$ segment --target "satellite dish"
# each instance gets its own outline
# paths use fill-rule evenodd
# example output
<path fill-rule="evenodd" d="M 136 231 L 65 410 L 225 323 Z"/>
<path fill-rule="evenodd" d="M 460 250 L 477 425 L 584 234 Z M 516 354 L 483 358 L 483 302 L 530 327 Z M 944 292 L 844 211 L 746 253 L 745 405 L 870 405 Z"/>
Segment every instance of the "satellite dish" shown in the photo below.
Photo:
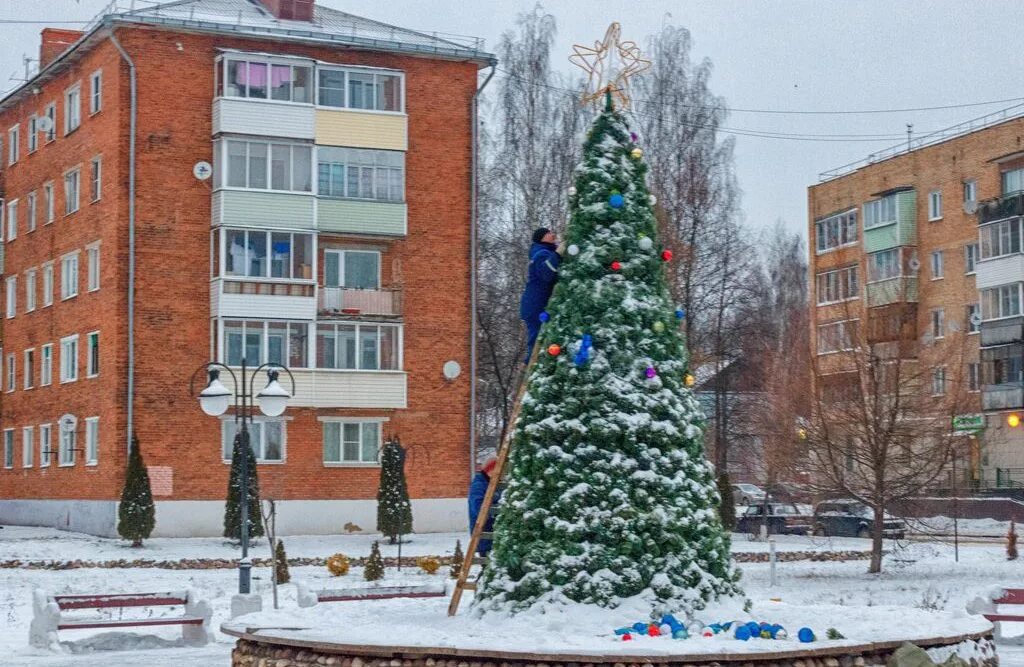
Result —
<path fill-rule="evenodd" d="M 77 427 L 77 419 L 74 415 L 66 413 L 59 418 L 58 422 L 59 428 L 62 433 L 70 433 L 75 431 Z"/>
<path fill-rule="evenodd" d="M 966 214 L 972 215 L 976 213 L 978 209 L 978 202 L 973 200 L 963 202 L 963 209 Z"/>
<path fill-rule="evenodd" d="M 982 316 L 980 312 L 976 312 L 971 315 L 970 320 L 971 324 L 975 326 L 980 326 L 982 322 Z"/>
<path fill-rule="evenodd" d="M 919 259 L 915 258 L 910 259 L 908 263 L 909 268 L 913 271 L 919 270 L 921 265 Z"/>
<path fill-rule="evenodd" d="M 442 369 L 443 374 L 446 379 L 450 381 L 456 379 L 461 373 L 461 365 L 456 361 L 450 360 L 445 362 Z"/>
<path fill-rule="evenodd" d="M 36 126 L 38 131 L 43 132 L 48 132 L 53 129 L 53 121 L 49 116 L 44 116 L 36 119 Z"/>
<path fill-rule="evenodd" d="M 207 161 L 198 161 L 193 167 L 192 173 L 197 180 L 204 181 L 208 180 L 212 175 L 212 166 Z"/>

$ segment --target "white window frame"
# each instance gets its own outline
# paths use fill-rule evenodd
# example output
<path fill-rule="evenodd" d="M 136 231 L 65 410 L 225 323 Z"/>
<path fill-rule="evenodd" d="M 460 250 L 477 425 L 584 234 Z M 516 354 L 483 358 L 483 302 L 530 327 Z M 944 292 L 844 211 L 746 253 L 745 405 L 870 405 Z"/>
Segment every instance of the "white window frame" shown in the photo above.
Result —
<path fill-rule="evenodd" d="M 97 70 L 90 75 L 90 115 L 94 115 L 98 113 L 102 110 L 102 70 Z"/>
<path fill-rule="evenodd" d="M 22 468 L 32 468 L 34 465 L 35 435 L 33 426 L 22 427 L 22 453 L 23 455 Z"/>
<path fill-rule="evenodd" d="M 944 252 L 941 250 L 931 251 L 930 260 L 930 280 L 939 280 L 944 278 Z"/>
<path fill-rule="evenodd" d="M 65 384 L 74 382 L 78 380 L 78 375 L 79 355 L 78 344 L 79 334 L 73 334 L 60 339 L 60 383 Z M 68 356 L 74 357 L 69 361 Z M 69 349 L 72 353 L 69 355 Z"/>
<path fill-rule="evenodd" d="M 50 130 L 45 133 L 45 143 L 49 143 L 55 141 L 57 134 L 57 101 L 52 101 L 44 108 L 44 116 L 50 119 L 51 123 Z"/>
<path fill-rule="evenodd" d="M 64 431 L 58 423 L 58 467 L 73 467 L 75 464 L 75 457 L 77 445 L 77 425 L 74 430 L 68 431 Z"/>
<path fill-rule="evenodd" d="M 318 181 L 317 151 L 315 145 L 288 139 L 275 140 L 256 137 L 239 136 L 215 140 L 215 160 L 220 167 L 220 174 L 217 178 L 217 187 L 221 189 L 254 192 L 289 193 L 294 194 L 315 195 Z M 282 146 L 289 145 L 289 170 L 290 178 L 289 189 L 273 189 L 273 163 L 272 154 L 273 146 Z M 249 187 L 250 149 L 253 144 L 266 145 L 266 169 L 265 180 L 267 187 Z M 230 185 L 229 181 L 233 173 L 231 168 L 229 146 L 234 143 L 244 144 L 246 149 L 244 185 Z M 308 190 L 294 189 L 295 181 L 295 168 L 296 162 L 292 152 L 296 147 L 309 149 L 309 161 L 308 170 L 310 181 Z M 215 167 L 215 174 L 219 170 Z"/>
<path fill-rule="evenodd" d="M 1014 218 L 1006 219 L 980 226 L 979 231 L 980 249 L 979 260 L 986 260 L 1021 253 L 1024 248 L 1024 231 L 1021 226 L 1023 222 L 1019 216 Z M 1016 239 L 1016 247 L 1013 246 Z"/>
<path fill-rule="evenodd" d="M 41 345 L 40 364 L 40 386 L 48 386 L 52 385 L 53 346 L 55 346 L 51 343 Z"/>
<path fill-rule="evenodd" d="M 891 248 L 866 254 L 866 283 L 869 284 L 881 282 L 898 278 L 904 276 L 903 265 L 903 255 L 900 248 Z M 880 268 L 890 268 L 895 267 L 895 274 L 888 273 L 878 276 L 873 275 Z M 887 262 L 879 262 L 879 258 L 885 256 L 887 258 L 894 255 L 896 259 L 895 263 Z"/>
<path fill-rule="evenodd" d="M 87 359 L 86 378 L 94 378 L 98 376 L 100 372 L 100 361 L 99 353 L 100 331 L 96 330 L 86 334 L 86 344 Z"/>
<path fill-rule="evenodd" d="M 405 201 L 406 164 L 404 152 L 391 150 L 328 146 L 318 146 L 316 153 L 317 175 L 317 196 L 334 199 L 348 199 L 373 202 L 400 203 Z M 327 181 L 329 186 L 333 181 L 329 174 L 337 167 L 341 170 L 341 192 L 334 192 L 332 187 L 322 187 L 320 171 L 325 164 L 329 173 Z M 356 170 L 355 177 L 360 191 L 354 192 L 350 190 L 349 170 Z M 397 196 L 392 196 L 392 175 L 397 172 L 398 176 Z M 369 193 L 361 192 L 365 174 L 369 177 Z M 327 156 L 331 153 L 340 153 L 341 157 L 332 160 Z M 377 196 L 380 188 L 386 190 L 383 197 Z M 387 163 L 390 161 L 401 162 L 401 166 Z"/>
<path fill-rule="evenodd" d="M 14 199 L 7 202 L 7 210 L 6 214 L 7 226 L 7 241 L 12 241 L 17 238 L 18 214 L 19 199 Z"/>
<path fill-rule="evenodd" d="M 403 71 L 384 68 L 339 66 L 321 64 L 316 68 L 314 85 L 316 105 L 321 108 L 328 109 L 343 109 L 356 112 L 396 115 L 406 115 L 406 86 L 405 75 Z M 399 106 L 398 110 L 372 109 L 352 106 L 351 91 L 348 79 L 350 74 L 382 76 L 397 76 L 399 80 L 400 91 L 398 96 Z M 321 74 L 326 72 L 340 73 L 344 75 L 342 86 L 344 101 L 343 106 L 327 105 L 320 98 L 320 80 Z"/>
<path fill-rule="evenodd" d="M 928 209 L 929 221 L 935 221 L 943 219 L 943 209 L 942 194 L 941 190 L 932 190 L 928 196 Z"/>
<path fill-rule="evenodd" d="M 12 319 L 16 316 L 17 308 L 17 275 L 13 276 L 8 276 L 6 279 L 6 319 Z"/>
<path fill-rule="evenodd" d="M 85 466 L 94 466 L 98 465 L 99 444 L 99 416 L 85 418 Z"/>
<path fill-rule="evenodd" d="M 61 257 L 61 300 L 63 301 L 76 297 L 79 292 L 79 251 L 76 250 Z"/>
<path fill-rule="evenodd" d="M 980 303 L 974 303 L 966 305 L 967 324 L 966 328 L 968 335 L 976 334 L 980 334 L 980 321 L 977 325 L 972 322 L 972 316 L 976 313 L 980 314 L 981 310 Z"/>
<path fill-rule="evenodd" d="M 36 308 L 36 283 L 37 269 L 33 268 L 25 271 L 25 295 L 26 297 L 25 312 L 33 312 Z"/>
<path fill-rule="evenodd" d="M 897 195 L 900 193 L 895 193 L 867 202 L 863 206 L 864 211 L 863 228 L 865 231 L 886 226 L 897 224 L 899 217 L 899 209 Z"/>
<path fill-rule="evenodd" d="M 16 387 L 16 356 L 12 353 L 7 354 L 6 377 L 6 392 L 9 393 L 14 392 Z"/>
<path fill-rule="evenodd" d="M 944 308 L 935 308 L 930 311 L 930 332 L 933 339 L 938 340 L 945 337 L 945 315 Z"/>
<path fill-rule="evenodd" d="M 977 183 L 976 179 L 970 179 L 963 182 L 963 203 L 971 203 L 977 201 Z"/>
<path fill-rule="evenodd" d="M 282 417 L 274 418 L 255 417 L 249 426 L 250 442 L 257 464 L 264 465 L 280 465 L 287 463 L 287 423 L 291 419 Z M 221 419 L 221 445 L 222 463 L 227 464 L 231 463 L 234 435 L 232 431 L 237 429 L 234 417 Z M 268 423 L 280 424 L 281 434 L 281 459 L 265 459 L 267 438 L 267 429 L 264 425 Z M 253 433 L 254 428 L 258 433 Z"/>
<path fill-rule="evenodd" d="M 23 389 L 27 390 L 34 388 L 35 356 L 35 348 L 27 348 L 23 354 Z"/>
<path fill-rule="evenodd" d="M 20 123 L 9 128 L 8 133 L 8 165 L 13 165 L 18 162 L 20 155 Z"/>
<path fill-rule="evenodd" d="M 44 225 L 52 223 L 55 219 L 55 190 L 53 180 L 43 184 L 44 198 Z"/>
<path fill-rule="evenodd" d="M 86 246 L 87 260 L 87 291 L 92 292 L 100 289 L 100 242 L 96 241 Z"/>
<path fill-rule="evenodd" d="M 859 266 L 855 265 L 827 271 L 816 274 L 816 295 L 817 305 L 822 306 L 858 299 L 860 295 Z M 851 285 L 855 288 L 851 290 Z M 833 296 L 838 298 L 829 298 Z"/>
<path fill-rule="evenodd" d="M 98 202 L 101 198 L 102 194 L 102 156 L 96 155 L 90 161 L 90 203 Z"/>
<path fill-rule="evenodd" d="M 214 231 L 216 247 L 220 256 L 215 258 L 219 273 L 217 277 L 246 282 L 267 280 L 277 282 L 316 284 L 318 253 L 317 237 L 315 233 L 289 230 L 224 227 Z M 291 277 L 273 276 L 273 267 L 270 255 L 273 247 L 273 238 L 275 234 L 289 234 L 290 252 L 289 274 L 294 274 L 296 250 L 295 236 L 309 237 L 309 278 L 291 275 Z M 250 258 L 248 254 L 249 238 L 252 234 L 264 236 L 264 245 L 268 252 L 265 264 L 265 271 L 263 275 L 249 275 Z M 233 251 L 228 242 L 234 233 L 244 233 L 243 242 L 244 257 L 240 258 L 246 269 L 245 273 L 228 273 L 228 254 Z"/>
<path fill-rule="evenodd" d="M 52 423 L 39 424 L 39 468 L 50 467 L 52 459 Z"/>
<path fill-rule="evenodd" d="M 64 182 L 64 193 L 65 199 L 64 216 L 70 215 L 78 211 L 80 207 L 81 183 L 81 166 L 76 166 L 66 171 L 63 176 Z M 72 185 L 74 191 L 72 197 Z"/>
<path fill-rule="evenodd" d="M 853 318 L 851 319 L 825 323 L 817 325 L 815 344 L 816 351 L 818 356 L 846 352 L 856 349 L 856 344 L 852 339 L 849 329 L 854 330 L 855 333 L 859 335 L 860 318 Z M 822 340 L 824 330 L 829 327 L 836 327 L 838 331 L 837 338 L 838 341 L 836 349 L 823 349 Z M 849 323 L 857 323 L 853 327 Z M 845 344 L 847 347 L 840 347 Z"/>
<path fill-rule="evenodd" d="M 1024 312 L 1024 294 L 1022 294 L 1022 283 L 1012 283 L 979 290 L 983 321 L 992 321 L 1021 316 Z M 989 294 L 995 294 L 995 300 L 998 312 L 993 313 L 986 306 Z M 1016 297 L 1017 312 L 1004 311 L 1004 306 L 1007 300 L 1012 301 L 1014 296 Z"/>
<path fill-rule="evenodd" d="M 946 372 L 947 368 L 944 366 L 937 366 L 932 368 L 932 396 L 936 397 L 945 395 L 946 391 Z"/>
<path fill-rule="evenodd" d="M 279 324 L 285 324 L 289 326 L 289 334 L 285 338 L 285 346 L 283 350 L 283 357 L 289 367 L 294 368 L 315 368 L 315 322 L 296 320 L 280 320 L 236 318 L 220 318 L 218 325 L 218 358 L 222 364 L 230 364 L 228 353 L 227 323 L 241 322 L 243 334 L 243 355 L 245 344 L 244 338 L 252 327 L 260 330 L 260 357 L 259 361 L 246 358 L 247 365 L 255 366 L 269 361 L 269 353 L 270 323 Z M 301 366 L 287 363 L 291 358 L 290 345 L 291 341 L 290 330 L 293 326 L 306 328 L 306 356 L 305 363 Z"/>
<path fill-rule="evenodd" d="M 43 298 L 42 307 L 48 307 L 53 304 L 54 284 L 54 261 L 48 261 L 42 265 L 42 282 Z"/>
<path fill-rule="evenodd" d="M 859 215 L 858 208 L 854 207 L 819 219 L 815 221 L 815 247 L 817 256 L 845 247 L 856 245 L 859 241 L 860 232 L 859 227 Z M 831 243 L 828 228 L 835 225 L 835 243 Z M 851 223 L 853 228 L 852 239 L 850 233 Z"/>
<path fill-rule="evenodd" d="M 4 469 L 13 469 L 14 465 L 14 428 L 4 429 Z"/>
<path fill-rule="evenodd" d="M 317 68 L 312 60 L 297 58 L 270 58 L 256 54 L 238 53 L 226 53 L 218 57 L 216 64 L 217 89 L 216 96 L 223 99 L 242 100 L 259 103 L 282 104 L 304 106 L 313 106 L 316 100 L 318 83 Z M 291 99 L 287 100 L 272 99 L 273 92 L 268 84 L 267 91 L 267 96 L 263 98 L 244 95 L 236 95 L 228 94 L 228 60 L 241 62 L 263 64 L 267 66 L 267 72 L 268 82 L 272 80 L 272 69 L 274 65 L 280 66 L 303 67 L 309 69 L 309 77 L 308 84 L 310 88 L 307 102 L 294 101 L 294 84 L 291 88 Z M 294 81 L 294 71 L 291 79 Z"/>
<path fill-rule="evenodd" d="M 28 153 L 31 154 L 38 150 L 38 114 L 31 114 L 28 120 L 27 127 L 27 145 Z"/>
<path fill-rule="evenodd" d="M 64 95 L 64 135 L 67 136 L 81 126 L 81 82 L 77 82 L 65 90 Z"/>
<path fill-rule="evenodd" d="M 386 417 L 317 417 L 321 425 L 321 458 L 324 467 L 379 467 L 380 450 L 383 442 L 384 424 L 390 420 Z M 362 454 L 363 429 L 365 424 L 377 424 L 377 458 L 371 461 L 364 460 Z M 355 460 L 345 458 L 345 446 L 344 433 L 346 424 L 351 425 L 359 425 L 359 458 Z M 327 459 L 328 424 L 336 425 L 338 440 L 338 458 L 334 460 Z"/>
<path fill-rule="evenodd" d="M 316 366 L 318 371 L 327 371 L 350 372 L 354 371 L 380 373 L 389 373 L 402 372 L 404 365 L 404 325 L 389 322 L 323 321 L 316 321 L 314 329 L 316 339 L 313 344 L 318 345 L 320 326 L 334 326 L 335 334 L 335 350 L 334 357 L 336 361 L 340 358 L 337 339 L 337 333 L 338 327 L 353 327 L 355 331 L 355 368 Z M 397 349 L 396 368 L 381 369 L 382 347 L 380 343 L 382 336 L 380 327 L 390 327 L 395 329 Z M 377 328 L 376 360 L 375 368 L 362 368 L 361 363 L 363 356 L 361 331 L 365 328 Z M 314 347 L 314 364 L 319 358 Z"/>
<path fill-rule="evenodd" d="M 35 231 L 37 226 L 38 204 L 37 192 L 32 190 L 26 197 L 26 214 L 27 232 L 31 233 Z"/>
<path fill-rule="evenodd" d="M 968 362 L 967 367 L 967 378 L 968 392 L 977 393 L 981 391 L 981 366 L 980 362 Z"/>
<path fill-rule="evenodd" d="M 980 249 L 979 244 L 975 242 L 976 243 L 969 243 L 964 246 L 965 270 L 965 275 L 974 275 L 976 272 L 977 263 L 980 258 Z"/>

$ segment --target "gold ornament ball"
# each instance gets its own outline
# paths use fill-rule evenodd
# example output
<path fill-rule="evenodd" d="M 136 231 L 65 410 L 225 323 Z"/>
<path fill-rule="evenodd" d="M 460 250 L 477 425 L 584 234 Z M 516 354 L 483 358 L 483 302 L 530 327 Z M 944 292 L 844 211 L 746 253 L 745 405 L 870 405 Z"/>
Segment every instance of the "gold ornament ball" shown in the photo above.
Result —
<path fill-rule="evenodd" d="M 664 323 L 660 321 L 656 321 L 652 326 L 653 332 L 660 333 L 664 331 L 665 327 Z"/>
<path fill-rule="evenodd" d="M 638 147 L 634 148 L 631 152 L 631 156 L 635 159 L 640 159 L 643 155 L 643 150 Z"/>
<path fill-rule="evenodd" d="M 689 374 L 687 374 L 685 378 L 685 383 L 687 387 L 692 387 L 695 383 L 695 379 L 693 375 Z"/>

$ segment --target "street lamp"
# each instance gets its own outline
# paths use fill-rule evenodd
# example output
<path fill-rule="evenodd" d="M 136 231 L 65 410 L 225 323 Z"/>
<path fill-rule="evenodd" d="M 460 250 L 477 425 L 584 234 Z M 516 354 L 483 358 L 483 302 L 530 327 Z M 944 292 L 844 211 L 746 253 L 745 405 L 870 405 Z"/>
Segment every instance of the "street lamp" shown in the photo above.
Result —
<path fill-rule="evenodd" d="M 221 416 L 228 410 L 233 394 L 235 399 L 235 421 L 240 424 L 240 435 L 243 448 L 250 445 L 248 424 L 252 422 L 254 401 L 258 405 L 261 413 L 267 416 L 276 417 L 284 413 L 288 400 L 295 394 L 295 382 L 290 370 L 281 364 L 266 363 L 247 373 L 246 361 L 242 358 L 240 383 L 231 367 L 219 362 L 208 362 L 194 372 L 190 382 L 190 393 L 195 396 L 195 381 L 201 371 L 207 374 L 207 386 L 197 394 L 200 406 L 204 413 L 211 416 Z M 248 457 L 245 453 L 240 462 L 240 539 L 242 552 L 239 564 L 239 594 L 250 593 L 251 575 L 251 562 L 248 556 L 249 532 L 248 482 L 249 478 Z M 254 397 L 254 382 L 258 374 L 265 369 L 268 380 L 266 386 Z M 287 392 L 278 381 L 280 369 L 288 374 L 291 383 L 292 393 Z M 234 393 L 219 380 L 222 368 L 230 374 L 233 382 Z"/>

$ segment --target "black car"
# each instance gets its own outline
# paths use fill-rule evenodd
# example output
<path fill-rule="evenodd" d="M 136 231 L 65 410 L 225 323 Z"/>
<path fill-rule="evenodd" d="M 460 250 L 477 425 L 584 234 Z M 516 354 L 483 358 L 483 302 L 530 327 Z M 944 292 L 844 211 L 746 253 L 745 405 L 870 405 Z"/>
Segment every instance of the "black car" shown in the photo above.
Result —
<path fill-rule="evenodd" d="M 870 538 L 873 524 L 873 510 L 859 501 L 851 500 L 831 500 L 818 503 L 814 511 L 814 535 L 821 536 L 853 537 Z M 904 539 L 906 527 L 902 520 L 894 518 L 886 514 L 883 523 L 883 537 L 889 539 Z"/>
<path fill-rule="evenodd" d="M 755 535 L 759 534 L 762 525 L 767 525 L 767 534 L 800 535 L 805 535 L 809 533 L 811 528 L 811 517 L 806 511 L 802 512 L 798 506 L 790 503 L 771 503 L 746 506 L 742 513 L 738 513 L 737 518 L 736 532 L 745 533 Z M 765 518 L 765 507 L 769 510 Z"/>

